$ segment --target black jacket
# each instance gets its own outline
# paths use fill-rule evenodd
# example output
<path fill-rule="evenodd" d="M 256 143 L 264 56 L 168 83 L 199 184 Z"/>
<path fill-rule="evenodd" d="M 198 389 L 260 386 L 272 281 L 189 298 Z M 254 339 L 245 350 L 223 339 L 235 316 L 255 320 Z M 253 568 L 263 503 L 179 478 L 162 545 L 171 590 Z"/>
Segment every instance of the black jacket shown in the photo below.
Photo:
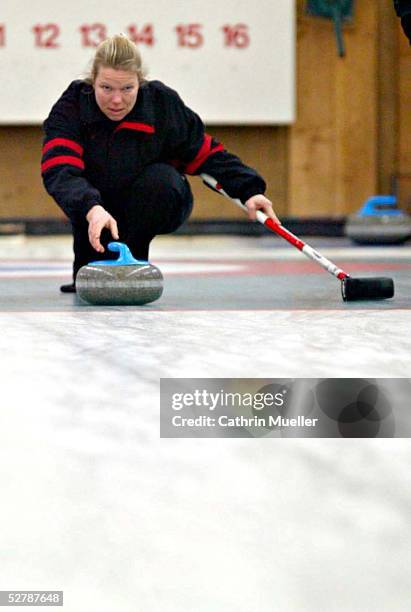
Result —
<path fill-rule="evenodd" d="M 92 87 L 82 80 L 73 81 L 53 107 L 44 125 L 45 135 L 42 162 L 42 174 L 45 188 L 69 217 L 86 214 L 94 204 L 104 205 L 104 197 L 111 198 L 132 184 L 133 180 L 146 165 L 157 162 L 173 164 L 181 173 L 192 174 L 207 173 L 215 178 L 232 197 L 239 198 L 244 202 L 253 195 L 264 193 L 266 185 L 263 179 L 252 169 L 242 163 L 239 158 L 225 151 L 222 145 L 205 133 L 203 123 L 197 114 L 187 108 L 177 93 L 158 81 L 145 82 L 140 87 L 135 105 L 132 110 L 122 121 L 116 122 L 107 118 L 97 105 Z"/>
<path fill-rule="evenodd" d="M 401 18 L 401 24 L 404 32 L 411 44 L 411 0 L 394 0 L 394 6 L 398 16 Z"/>
<path fill-rule="evenodd" d="M 409 13 L 411 13 L 411 0 L 394 0 L 394 5 L 398 16 L 401 17 Z"/>

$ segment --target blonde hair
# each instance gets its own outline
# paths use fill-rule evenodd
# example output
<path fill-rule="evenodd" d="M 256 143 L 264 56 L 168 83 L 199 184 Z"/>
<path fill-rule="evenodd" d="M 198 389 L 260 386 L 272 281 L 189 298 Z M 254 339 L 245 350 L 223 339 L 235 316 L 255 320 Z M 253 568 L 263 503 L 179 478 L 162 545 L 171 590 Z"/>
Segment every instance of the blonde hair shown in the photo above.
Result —
<path fill-rule="evenodd" d="M 145 81 L 145 71 L 142 64 L 142 59 L 139 51 L 133 42 L 123 34 L 119 34 L 106 39 L 98 45 L 92 63 L 91 67 L 85 79 L 89 84 L 94 84 L 98 74 L 100 67 L 104 67 L 136 73 L 140 84 Z"/>

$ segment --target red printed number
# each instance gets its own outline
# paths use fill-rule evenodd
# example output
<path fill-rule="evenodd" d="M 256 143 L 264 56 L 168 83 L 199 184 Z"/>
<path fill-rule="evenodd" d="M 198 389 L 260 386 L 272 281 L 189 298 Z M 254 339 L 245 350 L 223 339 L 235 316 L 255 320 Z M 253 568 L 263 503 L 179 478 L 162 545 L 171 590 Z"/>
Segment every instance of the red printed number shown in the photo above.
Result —
<path fill-rule="evenodd" d="M 130 25 L 127 29 L 128 35 L 131 40 L 136 44 L 144 44 L 148 46 L 153 46 L 155 42 L 154 33 L 154 28 L 152 24 L 147 24 L 140 29 L 139 31 L 137 25 Z"/>
<path fill-rule="evenodd" d="M 186 24 L 188 25 L 179 24 L 175 29 L 177 33 L 178 41 L 178 46 L 192 48 L 198 48 L 202 46 L 204 41 L 203 35 L 201 31 L 203 25 L 199 24 Z"/>
<path fill-rule="evenodd" d="M 82 25 L 79 29 L 82 36 L 82 47 L 97 47 L 99 44 L 101 42 L 107 38 L 107 31 L 106 26 L 100 23 L 96 23 L 92 24 L 88 24 Z"/>
<path fill-rule="evenodd" d="M 6 29 L 4 24 L 0 24 L 0 47 L 1 47 L 5 46 L 5 33 Z"/>
<path fill-rule="evenodd" d="M 226 47 L 247 48 L 250 44 L 250 39 L 248 31 L 248 26 L 245 24 L 239 24 L 235 25 L 226 25 L 221 28 L 224 34 L 224 44 Z"/>
<path fill-rule="evenodd" d="M 56 41 L 60 33 L 60 27 L 56 24 L 50 23 L 48 24 L 39 24 L 33 27 L 32 30 L 35 35 L 35 46 L 43 48 L 57 48 L 61 45 Z"/>

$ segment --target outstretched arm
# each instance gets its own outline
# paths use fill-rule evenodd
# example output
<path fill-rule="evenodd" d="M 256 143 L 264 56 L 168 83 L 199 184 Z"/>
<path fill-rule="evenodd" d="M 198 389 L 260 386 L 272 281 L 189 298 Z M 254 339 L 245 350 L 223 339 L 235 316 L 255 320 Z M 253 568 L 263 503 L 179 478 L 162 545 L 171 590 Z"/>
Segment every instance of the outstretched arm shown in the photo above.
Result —
<path fill-rule="evenodd" d="M 159 91 L 162 95 L 162 102 L 166 109 L 164 116 L 167 134 L 166 151 L 170 161 L 182 172 L 193 175 L 206 174 L 213 177 L 223 188 L 230 197 L 238 199 L 248 207 L 250 219 L 254 219 L 256 210 L 262 209 L 269 217 L 278 222 L 270 201 L 265 197 L 266 183 L 256 170 L 243 163 L 240 158 L 226 150 L 224 146 L 205 132 L 203 122 L 197 114 L 187 107 L 175 91 L 159 85 Z"/>

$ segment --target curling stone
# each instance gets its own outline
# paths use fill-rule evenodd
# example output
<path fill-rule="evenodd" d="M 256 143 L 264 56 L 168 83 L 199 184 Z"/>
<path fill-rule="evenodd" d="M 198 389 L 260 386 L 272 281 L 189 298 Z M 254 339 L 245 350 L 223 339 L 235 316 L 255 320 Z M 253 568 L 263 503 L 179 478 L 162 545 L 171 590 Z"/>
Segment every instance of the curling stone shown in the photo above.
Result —
<path fill-rule="evenodd" d="M 372 244 L 376 245 L 393 244 L 399 244 L 405 242 L 411 235 L 411 216 L 399 208 L 397 204 L 397 198 L 394 196 L 375 196 L 368 199 L 358 213 L 349 216 L 345 228 L 345 235 L 358 244 Z"/>
<path fill-rule="evenodd" d="M 76 278 L 77 295 L 87 303 L 95 305 L 141 305 L 155 301 L 161 297 L 163 290 L 163 277 L 161 271 L 147 261 L 138 260 L 134 258 L 126 245 L 119 242 L 112 242 L 107 245 L 110 251 L 120 253 L 117 260 L 105 260 L 92 262 L 80 269 Z"/>

